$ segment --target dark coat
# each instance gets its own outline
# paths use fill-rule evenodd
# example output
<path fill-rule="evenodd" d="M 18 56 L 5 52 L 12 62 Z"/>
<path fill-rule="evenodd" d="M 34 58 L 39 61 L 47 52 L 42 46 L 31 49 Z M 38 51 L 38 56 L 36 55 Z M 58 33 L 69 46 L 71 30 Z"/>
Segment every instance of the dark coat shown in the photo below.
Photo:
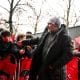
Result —
<path fill-rule="evenodd" d="M 66 65 L 64 64 L 66 64 L 72 59 L 73 55 L 72 53 L 73 49 L 71 43 L 71 38 L 65 33 L 64 29 L 60 29 L 55 35 L 55 39 L 53 39 L 53 41 L 49 48 L 48 47 L 48 52 L 47 52 L 48 54 L 45 60 L 43 62 L 42 55 L 42 50 L 44 43 L 45 40 L 47 35 L 47 29 L 46 29 L 43 34 L 40 41 L 38 46 L 36 50 L 35 49 L 33 59 L 31 67 L 30 76 L 29 80 L 64 80 L 62 76 L 61 77 L 61 73 L 63 75 L 62 69 L 64 68 L 62 67 Z"/>
<path fill-rule="evenodd" d="M 5 42 L 2 39 L 0 39 L 0 62 L 2 60 L 2 62 L 3 62 L 3 60 L 7 60 L 6 62 L 8 61 L 7 59 L 9 59 L 10 62 L 8 62 L 9 63 L 8 65 L 7 64 L 5 65 L 5 62 L 3 63 L 4 66 L 7 66 L 7 69 L 10 64 L 10 68 L 13 65 L 14 65 L 13 68 L 11 70 L 7 70 L 6 67 L 5 67 L 5 70 L 3 66 L 3 70 L 2 69 L 0 70 L 0 75 L 1 75 L 3 74 L 6 75 L 8 78 L 10 75 L 9 76 L 10 72 L 12 73 L 14 73 L 14 69 L 16 69 L 16 59 L 18 59 L 18 55 L 19 55 L 19 49 L 17 48 L 16 44 L 12 43 L 12 42 Z M 17 58 L 15 59 L 15 58 Z M 9 71 L 11 71 L 9 72 Z M 15 67 L 14 67 L 15 66 Z"/>
<path fill-rule="evenodd" d="M 4 42 L 1 38 L 0 40 L 0 56 L 1 58 L 5 58 L 7 56 L 11 53 L 12 54 L 17 58 L 18 58 L 19 54 L 19 50 L 21 49 L 18 49 L 17 45 L 15 43 L 9 42 Z"/>

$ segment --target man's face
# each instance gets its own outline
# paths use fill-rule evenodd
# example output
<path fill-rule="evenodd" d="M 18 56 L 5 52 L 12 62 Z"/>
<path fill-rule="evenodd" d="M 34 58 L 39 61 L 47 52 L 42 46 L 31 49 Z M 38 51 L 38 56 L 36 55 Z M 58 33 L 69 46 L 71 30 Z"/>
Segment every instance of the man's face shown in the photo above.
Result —
<path fill-rule="evenodd" d="M 48 30 L 52 32 L 54 32 L 58 30 L 58 29 L 57 25 L 50 23 L 48 23 Z"/>

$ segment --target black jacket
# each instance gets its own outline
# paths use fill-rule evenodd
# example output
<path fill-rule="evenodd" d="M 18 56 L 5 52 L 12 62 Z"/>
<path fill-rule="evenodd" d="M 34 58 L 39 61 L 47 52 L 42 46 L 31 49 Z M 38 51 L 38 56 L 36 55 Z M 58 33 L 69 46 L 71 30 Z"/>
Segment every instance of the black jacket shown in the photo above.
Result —
<path fill-rule="evenodd" d="M 19 54 L 19 50 L 16 45 L 17 44 L 15 44 L 11 42 L 4 42 L 1 38 L 0 41 L 0 56 L 1 58 L 5 58 L 7 55 L 11 53 L 12 54 L 13 54 L 17 59 Z"/>
<path fill-rule="evenodd" d="M 44 42 L 45 41 L 46 37 L 48 34 L 47 34 L 48 31 L 47 31 L 47 29 L 44 32 L 39 43 L 39 44 L 36 50 L 34 51 L 33 61 L 32 60 L 31 71 L 30 71 L 30 77 L 29 80 L 37 80 L 36 78 L 38 74 L 39 79 L 38 80 L 49 80 L 49 79 L 51 80 L 62 80 L 62 79 L 56 79 L 55 78 L 53 79 L 52 77 L 54 76 L 55 77 L 54 73 L 59 69 L 61 68 L 71 60 L 73 56 L 72 52 L 73 53 L 73 49 L 71 44 L 71 38 L 67 35 L 67 33 L 65 33 L 64 29 L 61 28 L 55 35 L 56 37 L 55 38 L 50 46 L 48 49 L 48 52 L 47 53 L 49 54 L 47 55 L 46 59 L 43 61 L 43 59 L 42 59 L 42 48 L 43 48 Z M 47 76 L 51 77 L 48 79 Z M 51 66 L 51 69 L 48 67 Z M 52 79 L 50 79 L 50 78 L 52 78 Z M 43 78 L 43 77 L 45 77 Z"/>

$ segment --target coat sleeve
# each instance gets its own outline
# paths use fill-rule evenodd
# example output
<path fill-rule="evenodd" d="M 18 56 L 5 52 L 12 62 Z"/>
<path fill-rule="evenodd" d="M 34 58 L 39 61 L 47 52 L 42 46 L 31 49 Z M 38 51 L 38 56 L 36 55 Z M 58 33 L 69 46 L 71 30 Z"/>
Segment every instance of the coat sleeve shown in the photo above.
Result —
<path fill-rule="evenodd" d="M 13 43 L 11 47 L 11 51 L 14 56 L 15 56 L 18 60 L 20 56 L 19 52 L 20 50 L 17 45 L 17 44 Z"/>
<path fill-rule="evenodd" d="M 40 70 L 41 62 L 42 57 L 39 49 L 37 47 L 36 49 L 33 53 L 32 62 L 30 72 L 29 76 L 30 76 L 29 80 L 36 80 L 37 74 L 38 76 L 38 71 Z"/>
<path fill-rule="evenodd" d="M 0 56 L 3 57 L 7 56 L 10 52 L 11 46 L 11 42 L 6 43 L 0 42 Z"/>

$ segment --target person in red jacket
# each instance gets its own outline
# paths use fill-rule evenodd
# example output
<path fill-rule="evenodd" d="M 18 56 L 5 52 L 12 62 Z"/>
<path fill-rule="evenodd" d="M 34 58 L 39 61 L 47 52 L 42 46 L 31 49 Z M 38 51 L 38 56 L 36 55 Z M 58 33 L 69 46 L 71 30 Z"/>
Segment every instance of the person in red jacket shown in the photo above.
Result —
<path fill-rule="evenodd" d="M 80 80 L 80 36 L 79 36 L 74 39 L 74 43 L 75 47 L 74 45 L 75 50 L 74 51 L 78 56 L 77 55 L 78 61 L 78 79 Z"/>
<path fill-rule="evenodd" d="M 20 66 L 18 66 L 19 70 L 18 68 L 19 80 L 26 80 L 24 79 L 28 78 L 28 76 L 30 68 L 31 60 L 32 62 L 31 53 L 32 47 L 29 45 L 23 45 L 22 42 L 23 40 L 24 42 L 25 36 L 24 34 L 19 34 L 17 37 L 17 42 L 18 48 L 26 50 L 25 51 L 25 53 L 24 54 L 20 54 L 19 62 Z"/>
<path fill-rule="evenodd" d="M 13 42 L 11 37 L 11 33 L 9 31 L 5 30 L 1 32 L 0 39 L 0 80 L 13 80 L 13 77 L 15 73 L 17 65 L 16 64 L 16 60 L 18 56 L 19 53 L 24 53 L 24 51 L 17 48 L 17 47 Z"/>

